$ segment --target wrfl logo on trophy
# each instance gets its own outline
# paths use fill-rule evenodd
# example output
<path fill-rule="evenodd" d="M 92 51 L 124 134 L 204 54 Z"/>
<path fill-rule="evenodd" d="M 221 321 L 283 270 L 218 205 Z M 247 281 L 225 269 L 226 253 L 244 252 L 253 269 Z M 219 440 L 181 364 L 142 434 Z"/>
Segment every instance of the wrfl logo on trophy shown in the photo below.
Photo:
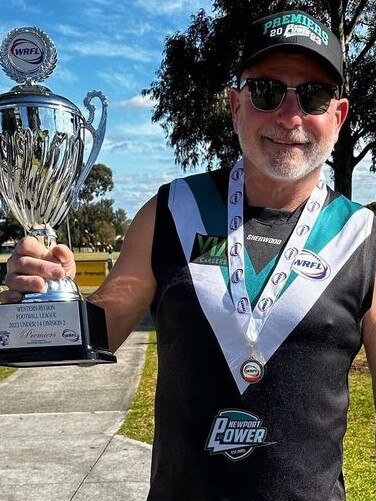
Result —
<path fill-rule="evenodd" d="M 95 91 L 89 92 L 83 102 L 89 113 L 87 121 L 78 107 L 66 98 L 53 93 L 47 88 L 38 84 L 51 74 L 56 65 L 57 55 L 54 43 L 47 34 L 36 28 L 26 27 L 12 30 L 7 35 L 0 46 L 0 62 L 6 74 L 19 84 L 0 96 L 0 197 L 5 208 L 10 210 L 24 228 L 27 234 L 37 238 L 49 249 L 56 245 L 57 234 L 53 228 L 63 222 L 71 207 L 77 208 L 79 192 L 97 157 L 104 138 L 107 114 L 107 100 L 101 92 Z M 19 304 L 0 305 L 0 365 L 23 367 L 76 364 L 81 365 L 116 362 L 116 358 L 109 350 L 104 311 L 83 299 L 77 286 L 69 277 L 59 280 L 47 280 L 47 291 L 43 293 L 26 293 Z M 101 103 L 101 114 L 96 129 L 93 125 L 95 107 L 91 102 L 94 98 Z M 87 136 L 92 139 L 88 146 Z"/>

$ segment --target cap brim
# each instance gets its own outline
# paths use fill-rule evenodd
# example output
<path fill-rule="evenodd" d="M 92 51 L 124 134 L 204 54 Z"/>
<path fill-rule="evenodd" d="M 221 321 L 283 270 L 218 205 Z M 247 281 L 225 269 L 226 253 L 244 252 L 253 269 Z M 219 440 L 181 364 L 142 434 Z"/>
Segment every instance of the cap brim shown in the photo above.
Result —
<path fill-rule="evenodd" d="M 341 86 L 344 82 L 343 75 L 339 72 L 332 62 L 322 55 L 309 47 L 295 43 L 277 43 L 279 44 L 272 45 L 261 50 L 247 59 L 241 62 L 238 68 L 238 77 L 249 66 L 254 63 L 262 57 L 270 53 L 277 52 L 282 52 L 303 54 L 307 54 L 320 62 L 324 66 Z"/>

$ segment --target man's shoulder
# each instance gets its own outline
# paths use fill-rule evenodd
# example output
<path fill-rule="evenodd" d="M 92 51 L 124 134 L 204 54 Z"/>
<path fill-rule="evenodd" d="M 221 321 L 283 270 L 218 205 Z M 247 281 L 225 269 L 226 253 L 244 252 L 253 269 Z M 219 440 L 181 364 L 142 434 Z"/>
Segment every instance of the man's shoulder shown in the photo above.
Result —
<path fill-rule="evenodd" d="M 196 173 L 183 177 L 176 178 L 170 182 L 161 186 L 159 190 L 159 197 L 170 197 L 177 193 L 180 195 L 188 190 L 190 192 L 196 197 L 207 197 L 216 193 L 220 193 L 222 197 L 226 196 L 230 169 L 223 168 L 204 172 L 202 173 Z"/>
<path fill-rule="evenodd" d="M 177 178 L 171 182 L 175 182 L 184 181 L 188 183 L 188 184 L 204 182 L 209 181 L 219 182 L 228 178 L 230 170 L 229 168 L 223 168 L 217 169 L 198 173 L 193 173 L 187 176 Z"/>
<path fill-rule="evenodd" d="M 352 200 L 347 197 L 341 193 L 335 191 L 328 187 L 328 193 L 327 204 L 329 207 L 332 203 L 334 207 L 339 207 L 343 210 L 353 213 L 362 210 L 370 214 L 375 214 L 376 210 L 376 202 L 374 210 L 370 207 L 363 205 L 360 203 Z"/>

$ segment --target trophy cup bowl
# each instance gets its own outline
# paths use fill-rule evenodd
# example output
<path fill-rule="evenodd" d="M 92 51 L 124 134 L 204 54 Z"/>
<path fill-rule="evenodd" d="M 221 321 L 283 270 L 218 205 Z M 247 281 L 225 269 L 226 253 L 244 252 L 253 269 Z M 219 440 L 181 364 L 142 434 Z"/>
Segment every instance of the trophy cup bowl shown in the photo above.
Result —
<path fill-rule="evenodd" d="M 87 94 L 84 103 L 90 114 L 86 121 L 78 107 L 66 98 L 52 93 L 48 88 L 35 84 L 30 78 L 0 97 L 0 193 L 3 203 L 23 226 L 27 234 L 37 238 L 49 249 L 56 244 L 56 233 L 54 227 L 64 221 L 70 208 L 77 206 L 79 192 L 99 152 L 104 137 L 107 114 L 107 100 L 101 92 L 93 91 Z M 1 305 L 0 336 L 0 365 L 19 366 L 30 366 L 107 363 L 116 362 L 116 358 L 109 350 L 104 310 L 83 300 L 78 288 L 72 279 L 67 277 L 60 280 L 47 280 L 47 290 L 42 293 L 26 293 L 19 304 Z M 45 35 L 39 29 L 23 29 L 21 39 L 17 29 L 13 35 L 11 47 L 19 47 L 25 40 L 24 33 L 31 32 L 29 44 L 33 47 L 39 40 L 36 36 Z M 100 101 L 102 110 L 97 129 L 93 125 L 95 107 L 91 101 L 95 98 Z M 91 149 L 85 162 L 85 144 L 88 134 L 92 137 Z"/>

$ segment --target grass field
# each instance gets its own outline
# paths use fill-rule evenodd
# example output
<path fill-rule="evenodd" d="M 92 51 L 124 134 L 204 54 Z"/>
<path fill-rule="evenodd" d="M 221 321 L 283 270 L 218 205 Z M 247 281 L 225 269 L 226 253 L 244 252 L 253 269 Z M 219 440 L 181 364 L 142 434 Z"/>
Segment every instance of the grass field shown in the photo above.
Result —
<path fill-rule="evenodd" d="M 134 439 L 151 444 L 153 442 L 154 428 L 154 416 L 153 412 L 154 406 L 154 398 L 157 375 L 157 362 L 156 333 L 152 332 L 149 338 L 149 344 L 147 350 L 145 363 L 140 383 L 137 390 L 132 406 L 127 415 L 127 418 L 120 429 L 118 433 Z"/>
<path fill-rule="evenodd" d="M 372 393 L 371 377 L 366 362 L 364 351 L 362 350 L 356 360 L 350 375 L 350 406 L 348 427 L 345 439 L 344 456 L 344 469 L 347 488 L 347 501 L 367 501 L 376 500 L 376 482 L 375 465 L 376 461 L 375 450 L 375 414 Z"/>
<path fill-rule="evenodd" d="M 348 429 L 345 440 L 344 468 L 347 490 L 347 501 L 367 501 L 376 500 L 375 470 L 374 421 L 374 410 L 370 375 L 363 350 L 358 356 L 350 375 L 350 395 L 351 401 L 349 415 Z M 130 410 L 124 423 L 118 432 L 131 438 L 152 444 L 154 429 L 153 410 L 157 368 L 156 339 L 154 331 L 150 336 L 145 365 L 139 386 Z"/>
<path fill-rule="evenodd" d="M 0 366 L 0 381 L 6 378 L 16 370 L 14 369 Z"/>

